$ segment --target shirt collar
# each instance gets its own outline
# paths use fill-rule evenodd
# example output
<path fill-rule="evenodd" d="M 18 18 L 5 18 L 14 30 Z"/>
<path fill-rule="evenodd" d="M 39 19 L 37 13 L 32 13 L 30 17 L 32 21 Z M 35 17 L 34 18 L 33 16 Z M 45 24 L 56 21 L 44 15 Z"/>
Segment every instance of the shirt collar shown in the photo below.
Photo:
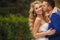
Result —
<path fill-rule="evenodd" d="M 52 13 L 56 13 L 58 11 L 57 7 L 53 7 L 55 8 L 53 9 Z"/>
<path fill-rule="evenodd" d="M 56 8 L 55 6 L 50 16 L 51 17 L 54 12 L 55 14 L 58 10 L 57 6 Z"/>

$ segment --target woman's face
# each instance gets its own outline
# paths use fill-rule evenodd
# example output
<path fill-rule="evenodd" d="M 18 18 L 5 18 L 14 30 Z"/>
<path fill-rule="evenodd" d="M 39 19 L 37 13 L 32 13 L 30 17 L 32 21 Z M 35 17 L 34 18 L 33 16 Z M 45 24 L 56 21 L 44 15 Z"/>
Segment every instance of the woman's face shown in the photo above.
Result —
<path fill-rule="evenodd" d="M 42 14 L 42 5 L 38 4 L 35 4 L 34 7 L 34 12 L 37 14 Z"/>

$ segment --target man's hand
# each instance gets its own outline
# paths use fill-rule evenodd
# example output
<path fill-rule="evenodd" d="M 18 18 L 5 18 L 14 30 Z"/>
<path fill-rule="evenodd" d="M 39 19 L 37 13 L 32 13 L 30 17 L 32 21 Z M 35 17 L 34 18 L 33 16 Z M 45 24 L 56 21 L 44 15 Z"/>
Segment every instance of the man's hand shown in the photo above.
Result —
<path fill-rule="evenodd" d="M 56 31 L 56 30 L 51 28 L 51 30 L 50 28 L 47 32 L 47 35 L 54 35 Z"/>

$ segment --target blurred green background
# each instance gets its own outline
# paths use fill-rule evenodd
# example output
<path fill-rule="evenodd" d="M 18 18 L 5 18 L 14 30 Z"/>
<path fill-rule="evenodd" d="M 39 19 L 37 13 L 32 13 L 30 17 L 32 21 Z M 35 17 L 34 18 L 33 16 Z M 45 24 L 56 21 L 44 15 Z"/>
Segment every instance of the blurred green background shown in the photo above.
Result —
<path fill-rule="evenodd" d="M 35 0 L 0 0 L 0 40 L 31 40 L 33 38 L 31 32 L 29 28 L 28 21 L 29 11 L 30 7 L 30 3 L 34 1 Z M 55 0 L 56 6 L 60 8 L 60 0 Z M 42 2 L 44 0 L 39 0 Z"/>

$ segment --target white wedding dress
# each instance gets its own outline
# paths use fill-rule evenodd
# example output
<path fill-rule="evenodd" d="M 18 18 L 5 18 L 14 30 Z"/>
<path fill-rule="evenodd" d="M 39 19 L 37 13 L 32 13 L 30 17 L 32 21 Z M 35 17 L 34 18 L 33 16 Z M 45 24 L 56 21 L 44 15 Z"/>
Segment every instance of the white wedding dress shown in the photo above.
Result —
<path fill-rule="evenodd" d="M 40 32 L 43 31 L 47 31 L 48 29 L 48 23 L 44 23 L 46 24 L 41 25 L 38 31 Z M 48 38 L 44 37 L 42 38 L 38 38 L 35 40 L 48 40 Z"/>

